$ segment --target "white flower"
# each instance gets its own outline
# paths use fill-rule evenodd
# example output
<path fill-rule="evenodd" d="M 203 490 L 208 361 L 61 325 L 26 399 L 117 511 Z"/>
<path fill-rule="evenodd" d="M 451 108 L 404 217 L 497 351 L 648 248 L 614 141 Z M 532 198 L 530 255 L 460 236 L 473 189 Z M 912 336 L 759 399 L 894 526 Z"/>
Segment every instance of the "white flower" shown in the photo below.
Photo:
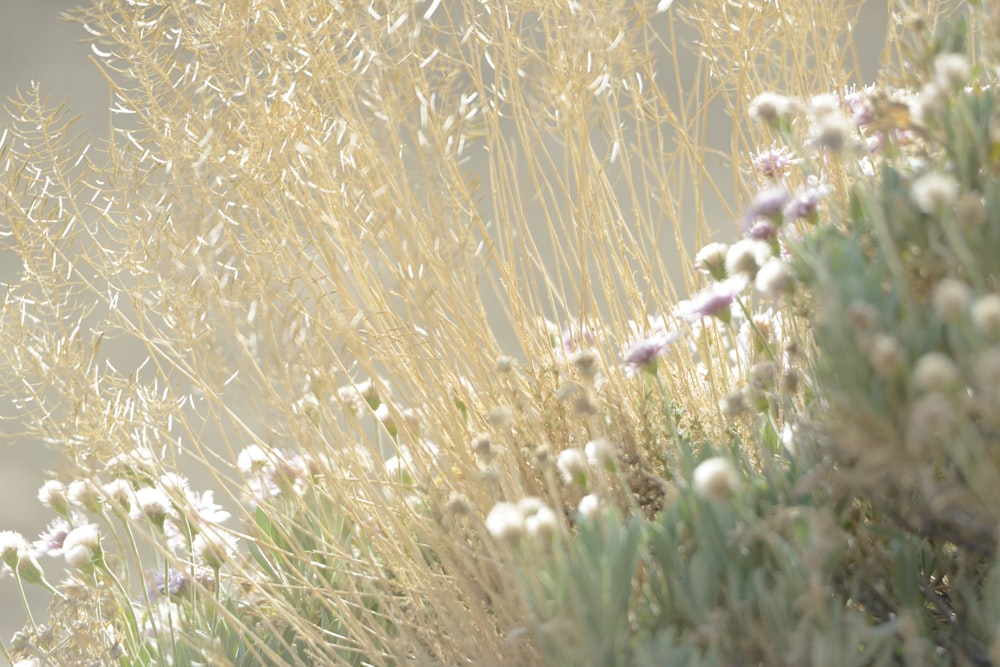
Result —
<path fill-rule="evenodd" d="M 835 113 L 839 113 L 841 109 L 840 99 L 837 95 L 830 93 L 825 93 L 811 97 L 809 104 L 809 110 L 815 118 L 820 118 Z"/>
<path fill-rule="evenodd" d="M 102 490 L 102 494 L 105 500 L 113 510 L 128 512 L 132 509 L 134 493 L 130 484 L 125 479 L 117 478 L 103 485 Z"/>
<path fill-rule="evenodd" d="M 499 502 L 492 509 L 488 515 L 485 522 L 487 530 L 493 538 L 500 541 L 509 542 L 515 541 L 523 535 L 526 529 L 522 511 L 516 505 L 506 502 Z"/>
<path fill-rule="evenodd" d="M 938 85 L 947 90 L 959 90 L 965 85 L 971 73 L 971 66 L 968 60 L 964 55 L 956 53 L 941 53 L 935 59 L 934 63 L 935 77 Z"/>
<path fill-rule="evenodd" d="M 270 458 L 260 445 L 252 444 L 241 451 L 237 458 L 237 466 L 241 473 L 248 476 L 252 473 L 260 472 L 264 468 L 271 464 Z"/>
<path fill-rule="evenodd" d="M 959 279 L 951 277 L 945 277 L 935 286 L 932 297 L 933 306 L 939 317 L 948 322 L 956 322 L 964 318 L 972 298 L 972 291 L 968 284 Z"/>
<path fill-rule="evenodd" d="M 584 450 L 589 464 L 598 468 L 607 468 L 613 465 L 615 460 L 615 451 L 614 446 L 607 438 L 599 438 L 586 444 Z"/>
<path fill-rule="evenodd" d="M 955 364 L 948 355 L 938 352 L 929 352 L 919 358 L 913 370 L 913 384 L 919 390 L 926 392 L 946 392 L 955 387 L 959 380 L 959 371 Z"/>
<path fill-rule="evenodd" d="M 739 274 L 746 274 L 750 278 L 754 277 L 762 264 L 772 256 L 772 249 L 766 242 L 753 239 L 743 239 L 730 246 L 727 252 L 725 261 L 726 275 L 735 276 Z"/>
<path fill-rule="evenodd" d="M 581 499 L 578 505 L 578 511 L 581 516 L 588 519 L 592 519 L 597 516 L 601 506 L 600 500 L 596 494 L 588 494 Z"/>
<path fill-rule="evenodd" d="M 532 515 L 525 517 L 524 523 L 526 531 L 529 535 L 536 536 L 550 535 L 555 531 L 558 525 L 558 519 L 554 511 L 546 506 L 541 506 Z"/>
<path fill-rule="evenodd" d="M 102 496 L 100 488 L 91 480 L 75 480 L 68 485 L 66 496 L 70 503 L 76 506 L 92 512 L 99 512 L 102 507 Z"/>
<path fill-rule="evenodd" d="M 190 485 L 188 479 L 179 473 L 169 472 L 160 476 L 159 483 L 159 487 L 169 496 L 173 498 L 179 498 L 184 496 L 189 490 Z"/>
<path fill-rule="evenodd" d="M 912 185 L 911 194 L 914 202 L 923 213 L 930 215 L 937 213 L 950 205 L 956 198 L 959 190 L 959 186 L 956 180 L 952 176 L 938 172 L 928 172 L 917 179 Z"/>
<path fill-rule="evenodd" d="M 757 290 L 772 297 L 777 298 L 786 293 L 794 282 L 794 275 L 786 262 L 773 256 L 760 267 L 755 280 L 755 286 Z"/>
<path fill-rule="evenodd" d="M 752 119 L 772 125 L 786 118 L 797 110 L 798 102 L 786 96 L 771 92 L 765 92 L 760 94 L 752 100 L 748 112 Z"/>
<path fill-rule="evenodd" d="M 725 277 L 725 260 L 729 245 L 719 242 L 712 242 L 701 248 L 695 257 L 695 269 L 712 276 L 717 279 L 721 279 Z"/>
<path fill-rule="evenodd" d="M 856 130 L 853 120 L 838 111 L 817 118 L 812 128 L 812 134 L 815 145 L 835 151 L 841 150 Z"/>
<path fill-rule="evenodd" d="M 28 544 L 22 534 L 14 531 L 5 530 L 0 532 L 0 559 L 7 565 L 12 568 L 16 567 L 18 562 L 19 554 L 27 548 Z"/>
<path fill-rule="evenodd" d="M 42 505 L 51 509 L 57 513 L 66 516 L 69 512 L 69 502 L 67 498 L 65 484 L 56 480 L 48 480 L 43 484 L 38 493 L 38 499 Z"/>
<path fill-rule="evenodd" d="M 101 556 L 100 533 L 97 524 L 85 524 L 74 529 L 68 534 L 63 542 L 62 551 L 67 564 L 73 568 L 81 568 L 98 560 Z"/>
<path fill-rule="evenodd" d="M 973 325 L 982 336 L 995 337 L 1000 333 L 1000 295 L 994 294 L 988 294 L 977 299 L 972 305 L 970 314 Z"/>
<path fill-rule="evenodd" d="M 196 534 L 192 544 L 192 553 L 211 569 L 217 569 L 230 560 L 236 554 L 236 538 L 227 533 L 212 529 L 208 529 Z"/>
<path fill-rule="evenodd" d="M 46 529 L 40 533 L 38 539 L 32 544 L 32 549 L 35 553 L 52 557 L 61 556 L 65 539 L 72 530 L 72 526 L 66 518 L 62 517 L 58 517 L 51 521 Z"/>
<path fill-rule="evenodd" d="M 202 493 L 188 492 L 187 496 L 188 504 L 187 510 L 188 518 L 198 525 L 213 524 L 218 524 L 227 520 L 232 515 L 214 502 L 214 493 L 211 489 Z"/>
<path fill-rule="evenodd" d="M 560 452 L 557 459 L 557 466 L 563 479 L 567 484 L 575 482 L 582 482 L 586 480 L 587 474 L 587 460 L 584 452 L 576 448 L 570 448 Z"/>
<path fill-rule="evenodd" d="M 544 502 L 540 498 L 533 496 L 527 496 L 518 501 L 517 506 L 522 515 L 526 518 L 535 514 L 544 506 Z"/>
<path fill-rule="evenodd" d="M 713 457 L 702 462 L 695 468 L 692 479 L 694 492 L 700 497 L 707 500 L 725 500 L 740 487 L 740 475 L 729 459 L 722 457 Z"/>
<path fill-rule="evenodd" d="M 142 487 L 134 492 L 135 506 L 132 510 L 131 516 L 134 520 L 147 519 L 158 527 L 162 527 L 164 520 L 172 514 L 170 498 L 158 487 Z"/>

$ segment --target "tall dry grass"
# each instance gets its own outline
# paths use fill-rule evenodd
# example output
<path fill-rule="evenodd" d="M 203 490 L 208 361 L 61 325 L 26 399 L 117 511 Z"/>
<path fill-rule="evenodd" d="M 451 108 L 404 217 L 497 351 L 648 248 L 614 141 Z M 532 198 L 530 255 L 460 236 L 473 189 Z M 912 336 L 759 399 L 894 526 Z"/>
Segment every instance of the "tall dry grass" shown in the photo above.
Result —
<path fill-rule="evenodd" d="M 604 437 L 616 443 L 624 463 L 607 491 L 626 512 L 655 515 L 675 492 L 673 437 L 680 428 L 694 441 L 727 441 L 732 428 L 756 429 L 754 419 L 731 425 L 718 401 L 746 379 L 707 353 L 723 346 L 724 333 L 709 327 L 697 348 L 676 344 L 655 385 L 621 373 L 622 350 L 701 286 L 690 260 L 711 235 L 710 202 L 723 205 L 734 221 L 757 184 L 748 160 L 774 138 L 745 120 L 751 99 L 769 89 L 800 97 L 862 85 L 851 36 L 862 2 L 682 2 L 659 13 L 653 2 L 321 2 L 298 0 L 221 3 L 98 0 L 76 13 L 111 90 L 111 140 L 105 147 L 75 134 L 70 113 L 33 88 L 11 102 L 3 149 L 3 237 L 22 259 L 20 282 L 6 287 L 0 329 L 4 397 L 19 406 L 22 432 L 60 449 L 66 462 L 55 477 L 101 487 L 119 477 L 135 489 L 161 485 L 162 474 L 180 470 L 203 483 L 234 516 L 224 525 L 242 546 L 195 589 L 212 603 L 184 619 L 155 620 L 155 600 L 129 622 L 118 593 L 81 586 L 54 607 L 61 645 L 47 644 L 52 662 L 165 655 L 210 656 L 211 664 L 266 662 L 296 664 L 534 664 L 542 659 L 523 631 L 530 613 L 510 564 L 513 555 L 489 536 L 482 522 L 496 503 L 537 495 L 557 511 L 559 533 L 569 535 L 582 490 L 561 483 L 553 463 L 559 452 Z M 98 502 L 107 521 L 104 550 L 127 595 L 141 601 L 151 569 L 191 571 L 190 545 L 174 549 L 148 517 L 125 519 Z M 732 119 L 732 135 L 721 141 L 709 129 L 718 113 Z M 137 632 L 147 623 L 159 629 L 157 649 L 146 649 Z M 593 344 L 599 379 L 575 354 Z M 648 409 L 659 391 L 673 401 L 673 414 Z M 139 346 L 146 361 L 126 366 L 121 351 Z M 896 61 L 896 32 L 888 34 L 885 64 Z M 693 54 L 698 63 L 691 77 L 681 64 Z"/>

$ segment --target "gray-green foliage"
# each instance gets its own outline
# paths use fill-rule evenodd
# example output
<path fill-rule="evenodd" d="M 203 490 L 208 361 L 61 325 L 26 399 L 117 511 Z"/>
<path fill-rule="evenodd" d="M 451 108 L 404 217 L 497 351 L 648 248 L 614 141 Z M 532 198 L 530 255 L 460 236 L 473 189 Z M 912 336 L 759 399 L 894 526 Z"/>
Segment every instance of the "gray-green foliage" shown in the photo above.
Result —
<path fill-rule="evenodd" d="M 703 501 L 681 480 L 674 499 L 656 520 L 622 519 L 613 512 L 581 525 L 556 556 L 537 564 L 538 577 L 550 583 L 543 605 L 534 599 L 542 645 L 553 664 L 624 665 L 797 665 L 994 664 L 998 658 L 999 564 L 996 551 L 1000 509 L 1000 399 L 1000 311 L 994 311 L 1000 263 L 1000 115 L 996 95 L 996 54 L 974 49 L 998 32 L 997 16 L 972 8 L 970 15 L 938 32 L 919 26 L 910 42 L 912 101 L 906 111 L 880 117 L 878 104 L 867 136 L 881 142 L 864 172 L 849 153 L 843 156 L 848 186 L 845 200 L 791 249 L 800 283 L 799 297 L 816 345 L 811 400 L 802 414 L 792 461 L 740 466 L 750 483 L 729 501 Z M 968 79 L 948 88 L 948 56 L 954 50 L 973 64 Z M 798 131 L 792 122 L 777 128 L 788 139 Z M 761 439 L 774 440 L 770 424 L 761 424 Z M 608 578 L 617 566 L 619 573 L 610 598 Z M 742 451 L 760 449 L 755 442 L 743 442 Z"/>

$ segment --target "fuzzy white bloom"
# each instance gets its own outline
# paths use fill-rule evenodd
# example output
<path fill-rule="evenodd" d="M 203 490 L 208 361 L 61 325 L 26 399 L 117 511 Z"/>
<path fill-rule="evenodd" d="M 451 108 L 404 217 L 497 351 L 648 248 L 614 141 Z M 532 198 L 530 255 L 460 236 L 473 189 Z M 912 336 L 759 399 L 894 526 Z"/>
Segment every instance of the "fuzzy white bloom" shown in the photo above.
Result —
<path fill-rule="evenodd" d="M 241 451 L 237 458 L 237 466 L 241 473 L 248 476 L 252 473 L 257 473 L 271 464 L 271 459 L 263 449 L 258 445 L 252 444 Z"/>
<path fill-rule="evenodd" d="M 723 500 L 728 498 L 740 487 L 740 475 L 730 460 L 724 457 L 713 457 L 702 462 L 694 469 L 692 481 L 695 493 L 700 497 L 707 500 Z"/>
<path fill-rule="evenodd" d="M 117 478 L 103 485 L 101 492 L 105 500 L 110 506 L 114 510 L 129 512 L 133 504 L 133 498 L 134 494 L 131 486 L 125 479 Z"/>
<path fill-rule="evenodd" d="M 599 438 L 586 443 L 584 450 L 589 464 L 598 468 L 609 468 L 614 465 L 615 459 L 615 449 L 613 444 L 607 438 Z"/>
<path fill-rule="evenodd" d="M 491 510 L 486 519 L 485 523 L 487 530 L 493 538 L 500 541 L 509 542 L 515 541 L 523 535 L 526 529 L 523 513 L 516 505 L 506 502 L 498 502 Z"/>
<path fill-rule="evenodd" d="M 27 548 L 28 544 L 22 534 L 15 531 L 4 530 L 0 532 L 0 559 L 8 566 L 12 568 L 16 568 L 19 556 L 19 554 Z"/>
<path fill-rule="evenodd" d="M 171 471 L 160 476 L 159 483 L 159 487 L 169 496 L 173 498 L 178 498 L 183 497 L 189 492 L 190 486 L 188 479 L 183 475 Z"/>
<path fill-rule="evenodd" d="M 935 311 L 942 320 L 949 322 L 956 322 L 964 318 L 972 298 L 972 291 L 968 284 L 957 278 L 947 277 L 938 282 L 933 291 L 932 300 Z"/>
<path fill-rule="evenodd" d="M 790 289 L 794 282 L 794 276 L 787 262 L 775 257 L 771 257 L 761 266 L 755 279 L 755 288 L 766 295 L 777 298 L 783 295 Z"/>
<path fill-rule="evenodd" d="M 563 479 L 567 484 L 575 482 L 582 482 L 586 480 L 587 472 L 587 459 L 585 453 L 579 449 L 575 448 L 570 448 L 560 452 L 557 459 L 557 467 Z"/>
<path fill-rule="evenodd" d="M 956 387 L 959 379 L 959 371 L 952 359 L 945 354 L 938 352 L 929 352 L 919 358 L 913 370 L 913 384 L 919 390 L 926 392 L 946 392 Z"/>
<path fill-rule="evenodd" d="M 994 338 L 1000 335 L 1000 295 L 994 294 L 989 294 L 979 298 L 972 304 L 970 316 L 974 327 L 981 335 Z"/>
<path fill-rule="evenodd" d="M 815 118 L 820 118 L 835 113 L 839 113 L 841 109 L 840 99 L 837 95 L 830 93 L 825 93 L 811 97 L 809 104 L 809 110 Z"/>
<path fill-rule="evenodd" d="M 943 88 L 954 91 L 959 90 L 966 84 L 971 73 L 971 66 L 968 60 L 964 55 L 956 53 L 941 53 L 935 58 L 934 67 L 936 83 Z"/>
<path fill-rule="evenodd" d="M 834 151 L 838 151 L 842 149 L 856 130 L 854 122 L 844 114 L 838 111 L 817 118 L 812 128 L 812 135 L 816 145 Z"/>
<path fill-rule="evenodd" d="M 63 543 L 62 551 L 67 564 L 73 568 L 81 568 L 98 560 L 101 554 L 100 533 L 97 524 L 85 524 L 74 529 L 67 535 Z"/>
<path fill-rule="evenodd" d="M 763 92 L 753 99 L 749 107 L 748 112 L 751 118 L 760 122 L 772 125 L 786 118 L 798 110 L 798 102 L 786 96 L 771 92 Z"/>
<path fill-rule="evenodd" d="M 205 529 L 197 534 L 192 543 L 192 553 L 211 569 L 217 569 L 233 558 L 236 552 L 236 538 L 228 533 L 212 529 Z"/>
<path fill-rule="evenodd" d="M 535 496 L 530 496 L 520 499 L 517 504 L 517 507 L 524 517 L 528 517 L 533 515 L 538 512 L 541 508 L 545 506 L 544 502 L 539 498 Z"/>
<path fill-rule="evenodd" d="M 766 242 L 753 239 L 743 239 L 729 246 L 726 256 L 725 263 L 726 275 L 735 276 L 739 274 L 746 274 L 750 279 L 754 277 L 763 263 L 772 256 L 772 249 Z"/>
<path fill-rule="evenodd" d="M 148 519 L 158 527 L 162 527 L 164 521 L 172 512 L 171 502 L 168 496 L 158 487 L 143 487 L 136 490 L 134 496 L 135 503 L 130 516 L 135 520 Z"/>
<path fill-rule="evenodd" d="M 725 277 L 725 262 L 727 253 L 729 248 L 728 244 L 717 242 L 713 242 L 706 245 L 699 250 L 695 257 L 695 269 L 719 279 Z"/>
<path fill-rule="evenodd" d="M 937 213 L 946 208 L 953 203 L 959 191 L 959 186 L 956 180 L 950 175 L 937 172 L 928 172 L 917 179 L 913 184 L 911 190 L 911 196 L 914 202 L 921 211 L 929 215 Z"/>
<path fill-rule="evenodd" d="M 546 535 L 551 534 L 556 529 L 558 521 L 554 512 L 538 497 L 530 496 L 521 499 L 517 504 L 517 508 L 520 512 L 523 520 L 523 528 L 530 536 Z"/>
<path fill-rule="evenodd" d="M 102 495 L 101 490 L 96 483 L 90 480 L 83 479 L 72 481 L 67 488 L 66 497 L 72 505 L 85 509 L 92 512 L 100 512 L 102 505 Z"/>
<path fill-rule="evenodd" d="M 876 334 L 872 339 L 868 353 L 868 359 L 876 373 L 883 378 L 889 378 L 895 375 L 902 366 L 905 359 L 905 350 L 895 337 L 884 334 Z"/>
<path fill-rule="evenodd" d="M 67 496 L 67 491 L 65 485 L 57 480 L 47 480 L 40 489 L 37 496 L 42 505 L 51 509 L 61 515 L 68 515 L 69 511 L 69 502 Z"/>
<path fill-rule="evenodd" d="M 62 549 L 65 538 L 72 530 L 72 525 L 66 518 L 60 516 L 50 521 L 48 525 L 39 535 L 32 545 L 32 552 L 39 555 L 43 555 L 54 557 L 62 556 Z"/>
<path fill-rule="evenodd" d="M 537 509 L 532 515 L 525 517 L 524 522 L 525 529 L 528 534 L 532 536 L 543 536 L 553 534 L 558 526 L 558 520 L 557 516 L 553 510 L 545 505 Z"/>
<path fill-rule="evenodd" d="M 225 522 L 231 516 L 230 512 L 226 511 L 219 505 L 214 502 L 214 493 L 211 489 L 200 493 L 190 491 L 186 494 L 185 503 L 182 507 L 186 519 L 194 525 L 201 526 L 208 524 L 219 524 Z"/>
<path fill-rule="evenodd" d="M 919 123 L 925 123 L 940 115 L 950 94 L 949 90 L 935 81 L 931 81 L 924 84 L 916 98 L 910 103 L 911 114 Z"/>
<path fill-rule="evenodd" d="M 601 507 L 601 503 L 599 497 L 595 494 L 588 494 L 580 500 L 577 510 L 582 517 L 589 519 L 596 517 Z"/>

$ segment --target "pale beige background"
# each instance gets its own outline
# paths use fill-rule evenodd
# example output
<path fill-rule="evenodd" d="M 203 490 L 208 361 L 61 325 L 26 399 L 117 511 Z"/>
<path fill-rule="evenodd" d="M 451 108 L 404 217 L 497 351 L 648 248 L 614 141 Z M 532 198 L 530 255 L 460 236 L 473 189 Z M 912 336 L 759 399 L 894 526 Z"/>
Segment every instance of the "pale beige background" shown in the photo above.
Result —
<path fill-rule="evenodd" d="M 26 87 L 32 79 L 39 81 L 54 101 L 68 98 L 74 112 L 81 115 L 80 128 L 89 130 L 99 137 L 107 135 L 107 87 L 93 64 L 88 61 L 89 48 L 77 42 L 85 36 L 78 25 L 58 21 L 58 14 L 76 4 L 71 0 L 0 0 L 0 98 L 5 99 L 14 94 L 17 87 Z M 52 516 L 36 500 L 37 489 L 45 479 L 44 469 L 58 465 L 55 455 L 38 442 L 11 442 L 0 440 L 0 529 L 18 530 L 32 539 Z M 868 80 L 874 76 L 887 20 L 886 0 L 870 0 L 857 30 L 858 43 L 869 50 L 862 56 L 869 65 L 865 74 Z M 0 639 L 7 643 L 12 633 L 20 628 L 24 617 L 12 578 L 0 580 Z M 0 282 L 16 279 L 15 268 L 0 248 Z M 47 596 L 33 596 L 36 616 L 43 618 Z M 728 138 L 730 130 L 727 119 L 720 119 L 719 133 Z M 0 130 L 6 125 L 5 116 L 0 116 Z M 0 415 L 10 413 L 4 406 L 0 406 Z M 678 2 L 696 2 L 700 0 L 678 0 Z"/>
<path fill-rule="evenodd" d="M 0 98 L 5 106 L 18 88 L 27 88 L 32 80 L 38 81 L 53 101 L 68 99 L 75 115 L 80 113 L 80 128 L 107 136 L 107 88 L 103 79 L 88 61 L 89 47 L 78 42 L 84 35 L 79 25 L 59 21 L 58 14 L 76 5 L 72 0 L 0 0 Z M 4 437 L 0 442 L 0 530 L 17 530 L 32 540 L 51 518 L 51 514 L 40 506 L 36 498 L 37 490 L 45 479 L 44 469 L 58 465 L 56 455 L 39 442 L 9 442 Z M 12 634 L 23 626 L 24 614 L 13 579 L 0 579 L 0 639 L 7 645 Z M 8 282 L 17 278 L 8 254 L 0 253 L 0 281 Z M 36 619 L 44 618 L 48 597 L 30 589 Z M 7 126 L 5 113 L 0 116 L 0 131 Z M 0 406 L 0 415 L 11 414 L 7 406 Z M 5 430 L 0 425 L 0 438 Z"/>

